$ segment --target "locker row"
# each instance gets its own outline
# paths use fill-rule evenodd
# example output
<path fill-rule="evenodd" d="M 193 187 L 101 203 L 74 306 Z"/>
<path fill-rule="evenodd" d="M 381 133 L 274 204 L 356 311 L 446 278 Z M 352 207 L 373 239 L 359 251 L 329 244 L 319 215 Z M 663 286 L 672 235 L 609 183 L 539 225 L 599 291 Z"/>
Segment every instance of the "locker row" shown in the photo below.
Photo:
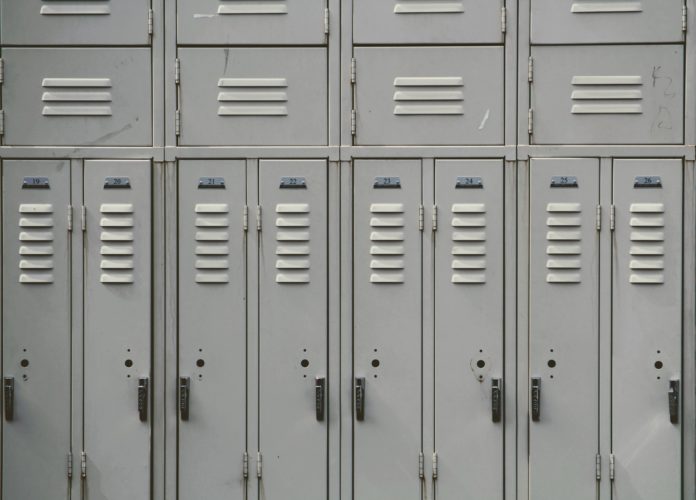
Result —
<path fill-rule="evenodd" d="M 171 193 L 177 208 L 165 214 L 176 234 L 165 237 L 176 275 L 167 285 L 156 281 L 157 192 L 147 160 L 5 160 L 2 165 L 2 499 L 65 498 L 125 500 L 150 498 L 156 451 L 153 447 L 153 414 L 162 413 L 174 423 L 176 491 L 166 498 L 241 498 L 325 499 L 340 442 L 353 498 L 371 500 L 390 498 L 506 498 L 503 479 L 514 472 L 507 465 L 517 431 L 529 439 L 529 500 L 608 498 L 600 487 L 607 480 L 618 497 L 681 500 L 683 432 L 682 395 L 694 389 L 683 384 L 684 193 L 687 189 L 682 159 L 614 159 L 610 165 L 594 158 L 532 159 L 528 178 L 519 181 L 530 188 L 518 207 L 508 194 L 512 168 L 501 160 L 356 159 L 344 178 L 351 202 L 343 208 L 325 160 L 180 160 Z M 153 314 L 156 288 L 174 296 L 175 329 L 165 335 L 175 343 L 176 376 L 167 407 L 155 407 L 153 358 Z M 529 248 L 529 261 L 515 263 L 506 249 L 517 244 L 508 222 L 518 210 L 529 210 L 529 227 L 519 227 L 517 239 Z M 516 341 L 528 345 L 527 373 L 515 385 L 504 380 L 516 370 L 515 324 L 528 323 L 528 335 Z M 506 299 L 518 285 L 505 270 L 517 265 L 528 288 L 528 303 Z M 331 297 L 340 296 L 351 326 L 338 334 Z M 342 283 L 330 264 L 338 259 L 351 276 Z M 528 404 L 529 413 L 515 425 L 515 401 Z M 337 359 L 330 345 L 343 335 L 350 339 Z M 338 240 L 350 250 L 337 257 Z"/>
<path fill-rule="evenodd" d="M 182 45 L 325 45 L 328 39 L 330 16 L 338 16 L 339 4 L 325 0 L 275 0 L 259 2 L 244 0 L 177 0 L 176 5 L 176 42 Z M 342 22 L 345 30 L 352 31 L 354 44 L 501 44 L 504 40 L 508 17 L 506 10 L 517 3 L 503 0 L 398 0 L 394 1 L 352 0 L 352 10 Z M 150 0 L 78 0 L 68 3 L 51 0 L 3 0 L 0 6 L 4 17 L 0 26 L 0 44 L 5 45 L 149 45 L 153 32 L 153 12 Z M 685 0 L 637 0 L 624 2 L 587 0 L 561 2 L 553 0 L 530 0 L 530 41 L 535 44 L 614 43 L 682 43 L 685 29 Z"/>
<path fill-rule="evenodd" d="M 685 102 L 684 47 L 680 45 L 533 47 L 529 63 L 530 107 L 519 112 L 528 115 L 531 144 L 689 144 L 685 139 Z M 430 145 L 435 146 L 506 145 L 504 123 L 514 115 L 514 103 L 505 103 L 506 72 L 503 47 L 357 47 L 351 67 L 353 91 L 351 114 L 342 118 L 352 129 L 354 145 Z M 329 146 L 330 106 L 327 48 L 179 48 L 175 74 L 168 82 L 177 89 L 177 111 L 167 118 L 180 146 L 271 146 L 276 145 Z M 2 142 L 9 146 L 144 146 L 153 145 L 153 99 L 150 50 L 146 48 L 5 48 L 2 52 Z"/>

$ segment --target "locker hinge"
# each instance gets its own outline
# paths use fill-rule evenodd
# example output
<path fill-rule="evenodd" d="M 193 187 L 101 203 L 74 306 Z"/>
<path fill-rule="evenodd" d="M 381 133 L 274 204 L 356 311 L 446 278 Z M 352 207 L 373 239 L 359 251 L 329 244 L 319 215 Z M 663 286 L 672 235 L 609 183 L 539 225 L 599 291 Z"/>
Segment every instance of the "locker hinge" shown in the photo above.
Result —
<path fill-rule="evenodd" d="M 5 126 L 4 123 L 4 110 L 0 109 L 0 136 L 5 134 L 4 133 Z"/>
<path fill-rule="evenodd" d="M 73 477 L 73 456 L 72 452 L 68 452 L 67 455 L 67 478 L 70 479 Z"/>
<path fill-rule="evenodd" d="M 87 477 L 87 456 L 86 452 L 82 451 L 81 454 L 81 478 L 84 479 Z"/>
<path fill-rule="evenodd" d="M 614 454 L 610 454 L 609 457 L 609 477 L 611 481 L 614 481 L 615 477 L 615 458 Z"/>
<path fill-rule="evenodd" d="M 153 35 L 154 27 L 154 14 L 153 9 L 149 9 L 148 12 L 148 33 L 149 35 Z"/>
<path fill-rule="evenodd" d="M 180 59 L 176 57 L 175 64 L 175 82 L 178 86 L 180 84 L 181 74 L 181 66 Z"/>
<path fill-rule="evenodd" d="M 421 453 L 419 453 L 419 478 L 422 480 L 426 479 L 425 478 L 424 456 L 424 455 L 421 451 Z"/>
<path fill-rule="evenodd" d="M 530 108 L 528 111 L 528 133 L 530 136 L 533 135 L 533 109 Z"/>
<path fill-rule="evenodd" d="M 262 478 L 263 464 L 262 458 L 262 454 L 259 452 L 257 455 L 257 478 L 261 479 Z"/>
<path fill-rule="evenodd" d="M 244 451 L 243 456 L 243 477 L 246 481 L 247 480 L 249 475 L 249 460 L 248 453 Z"/>
<path fill-rule="evenodd" d="M 70 204 L 67 208 L 67 229 L 70 233 L 73 229 L 73 208 Z"/>
<path fill-rule="evenodd" d="M 615 230 L 615 205 L 612 204 L 610 208 L 610 230 L 613 231 Z"/>
<path fill-rule="evenodd" d="M 81 229 L 83 232 L 86 231 L 87 227 L 86 218 L 86 208 L 83 204 L 83 206 L 81 206 Z"/>
<path fill-rule="evenodd" d="M 438 456 L 437 452 L 434 452 L 432 458 L 432 478 L 434 481 L 438 479 L 438 475 L 439 471 L 438 466 Z"/>
<path fill-rule="evenodd" d="M 247 205 L 245 205 L 243 209 L 243 228 L 244 232 L 248 231 L 249 220 L 248 215 L 249 210 Z"/>
<path fill-rule="evenodd" d="M 534 79 L 534 65 L 533 58 L 531 55 L 528 59 L 528 83 L 532 83 Z"/>
<path fill-rule="evenodd" d="M 4 83 L 4 59 L 0 58 L 0 84 Z"/>
<path fill-rule="evenodd" d="M 437 205 L 433 205 L 432 220 L 432 231 L 434 232 L 438 230 L 438 209 Z"/>
<path fill-rule="evenodd" d="M 324 19 L 324 33 L 328 36 L 330 33 L 330 12 L 329 8 L 325 8 Z"/>
<path fill-rule="evenodd" d="M 596 458 L 596 463 L 595 461 L 596 469 L 596 479 L 597 481 L 601 481 L 601 473 L 602 475 L 601 466 L 601 455 L 597 453 Z"/>
<path fill-rule="evenodd" d="M 419 205 L 419 214 L 418 218 L 419 230 L 422 231 L 424 230 L 424 207 L 421 203 L 421 205 Z"/>
<path fill-rule="evenodd" d="M 179 109 L 177 109 L 175 113 L 175 135 L 180 137 L 181 133 L 181 113 Z"/>
<path fill-rule="evenodd" d="M 502 33 L 506 33 L 507 31 L 507 10 L 505 6 L 504 5 L 501 9 L 501 29 Z"/>
<path fill-rule="evenodd" d="M 682 10 L 682 30 L 685 34 L 687 32 L 688 24 L 687 18 L 688 11 L 688 7 L 685 5 L 683 5 Z"/>
<path fill-rule="evenodd" d="M 262 208 L 259 204 L 259 206 L 257 206 L 256 219 L 256 223 L 257 231 L 261 231 L 262 229 Z"/>
<path fill-rule="evenodd" d="M 597 231 L 601 231 L 601 222 L 602 209 L 601 205 L 597 205 L 596 212 L 596 229 Z"/>
<path fill-rule="evenodd" d="M 354 136 L 356 135 L 357 122 L 357 118 L 356 111 L 354 108 L 351 112 L 351 135 Z"/>
<path fill-rule="evenodd" d="M 351 83 L 355 84 L 357 80 L 357 67 L 356 58 L 352 58 L 351 61 Z"/>

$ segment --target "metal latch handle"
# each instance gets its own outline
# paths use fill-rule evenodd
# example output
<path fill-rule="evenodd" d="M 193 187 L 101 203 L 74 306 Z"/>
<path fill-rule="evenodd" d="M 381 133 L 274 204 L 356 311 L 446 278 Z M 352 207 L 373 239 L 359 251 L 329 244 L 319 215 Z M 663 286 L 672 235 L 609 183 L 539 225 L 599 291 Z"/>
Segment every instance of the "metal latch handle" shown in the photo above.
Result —
<path fill-rule="evenodd" d="M 541 398 L 541 377 L 533 377 L 531 381 L 531 405 L 532 421 L 536 422 L 540 422 Z"/>
<path fill-rule="evenodd" d="M 670 422 L 674 424 L 679 423 L 679 409 L 680 405 L 679 401 L 680 395 L 680 380 L 671 380 L 669 390 L 669 406 Z"/>
<path fill-rule="evenodd" d="M 12 421 L 14 418 L 14 377 L 6 377 L 3 379 L 4 399 L 4 415 L 6 421 Z"/>
<path fill-rule="evenodd" d="M 501 422 L 502 418 L 502 393 L 503 384 L 502 379 L 496 378 L 492 379 L 491 396 L 492 420 L 495 424 Z"/>
<path fill-rule="evenodd" d="M 190 389 L 190 377 L 180 377 L 179 382 L 179 404 L 180 416 L 182 421 L 189 421 L 189 411 Z"/>
<path fill-rule="evenodd" d="M 354 395 L 355 399 L 355 412 L 357 421 L 364 421 L 365 413 L 365 389 L 366 383 L 365 378 L 356 378 L 355 381 Z"/>
<path fill-rule="evenodd" d="M 315 382 L 315 404 L 316 420 L 320 422 L 324 421 L 325 417 L 325 401 L 326 381 L 325 377 L 316 377 Z"/>
<path fill-rule="evenodd" d="M 148 418 L 148 411 L 149 389 L 149 379 L 146 377 L 141 377 L 138 382 L 138 408 L 139 418 L 141 422 L 147 422 Z"/>

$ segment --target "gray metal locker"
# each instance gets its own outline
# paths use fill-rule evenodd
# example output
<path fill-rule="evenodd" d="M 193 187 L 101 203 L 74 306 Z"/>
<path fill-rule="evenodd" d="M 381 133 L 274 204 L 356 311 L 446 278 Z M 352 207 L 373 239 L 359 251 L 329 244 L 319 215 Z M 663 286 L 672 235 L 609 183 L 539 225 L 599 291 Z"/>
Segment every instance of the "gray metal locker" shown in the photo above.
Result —
<path fill-rule="evenodd" d="M 503 499 L 503 482 L 500 477 L 503 466 L 503 304 L 504 253 L 503 160 L 439 160 L 435 167 L 435 198 L 438 220 L 435 245 L 435 426 L 434 433 L 438 467 L 436 486 L 437 498 L 445 500 L 462 498 Z"/>
<path fill-rule="evenodd" d="M 691 389 L 681 386 L 682 340 L 682 291 L 683 177 L 681 160 L 615 160 L 613 193 L 616 216 L 613 266 L 612 444 L 615 466 L 614 494 L 619 498 L 681 500 L 681 478 L 682 464 L 680 391 Z"/>
<path fill-rule="evenodd" d="M 177 0 L 177 41 L 181 44 L 270 45 L 324 45 L 327 40 L 325 21 L 326 0 L 280 0 L 260 1 L 238 0 Z"/>
<path fill-rule="evenodd" d="M 259 257 L 259 449 L 263 464 L 259 488 L 265 498 L 319 500 L 327 498 L 328 478 L 328 410 L 327 406 L 328 374 L 327 358 L 328 346 L 327 290 L 328 238 L 328 173 L 326 160 L 261 160 L 259 168 L 259 200 L 262 211 Z"/>
<path fill-rule="evenodd" d="M 145 160 L 87 160 L 84 167 L 84 204 L 86 212 L 84 306 L 84 438 L 83 448 L 86 454 L 85 499 L 120 500 L 147 499 L 150 494 L 150 437 L 149 386 L 151 354 L 151 195 L 150 162 Z"/>
<path fill-rule="evenodd" d="M 594 43 L 637 43 L 682 42 L 684 34 L 682 28 L 682 11 L 685 0 L 572 0 L 568 1 L 550 0 L 531 0 L 531 42 L 537 44 Z"/>
<path fill-rule="evenodd" d="M 386 497 L 403 499 L 418 498 L 420 485 L 418 467 L 422 446 L 422 371 L 421 367 L 422 353 L 422 235 L 419 229 L 419 210 L 422 198 L 422 169 L 420 160 L 355 160 L 354 167 L 353 329 L 354 362 L 353 487 L 355 500 L 382 500 Z"/>
<path fill-rule="evenodd" d="M 67 221 L 70 202 L 70 161 L 22 161 L 4 160 L 3 165 L 3 302 L 2 343 L 3 371 L 2 499 L 19 500 L 45 498 L 67 498 L 66 460 L 71 449 L 70 437 L 71 417 L 71 299 L 69 243 Z"/>
<path fill-rule="evenodd" d="M 4 68 L 4 82 L 2 86 L 2 100 L 4 107 L 5 132 L 4 137 L 5 144 L 21 146 L 45 145 L 118 146 L 144 146 L 152 144 L 152 123 L 150 49 L 116 49 L 94 48 L 75 49 L 41 48 L 4 48 L 3 52 Z"/>
<path fill-rule="evenodd" d="M 684 142 L 684 48 L 676 45 L 656 45 L 652 46 L 586 46 L 564 47 L 532 47 L 533 81 L 531 85 L 533 144 L 679 144 Z"/>
<path fill-rule="evenodd" d="M 356 68 L 356 143 L 362 145 L 435 145 L 502 144 L 504 140 L 504 68 L 502 47 L 392 47 L 388 48 L 355 48 Z"/>
<path fill-rule="evenodd" d="M 529 332 L 529 391 L 530 395 L 529 448 L 529 500 L 585 500 L 596 497 L 595 468 L 599 436 L 598 422 L 599 400 L 598 386 L 599 358 L 599 241 L 597 226 L 597 212 L 599 204 L 599 161 L 589 159 L 533 159 L 531 167 L 530 219 Z"/>
<path fill-rule="evenodd" d="M 245 160 L 231 161 L 180 161 L 179 167 L 179 393 L 178 498 L 182 500 L 199 500 L 203 490 L 209 498 L 243 498 L 243 474 L 246 433 L 247 370 L 246 243 L 243 222 L 246 193 Z"/>
<path fill-rule="evenodd" d="M 180 144 L 185 145 L 321 145 L 327 143 L 327 71 L 326 48 L 185 48 L 179 50 L 181 73 L 180 97 L 181 127 Z"/>
<path fill-rule="evenodd" d="M 502 16 L 503 0 L 400 0 L 394 1 L 354 0 L 353 26 L 354 42 L 358 44 L 415 44 L 419 43 L 438 44 L 489 44 L 502 43 L 504 39 Z"/>
<path fill-rule="evenodd" d="M 150 43 L 150 0 L 73 0 L 69 1 L 55 0 L 1 0 L 2 19 L 0 23 L 1 43 L 7 45 L 145 45 Z"/>

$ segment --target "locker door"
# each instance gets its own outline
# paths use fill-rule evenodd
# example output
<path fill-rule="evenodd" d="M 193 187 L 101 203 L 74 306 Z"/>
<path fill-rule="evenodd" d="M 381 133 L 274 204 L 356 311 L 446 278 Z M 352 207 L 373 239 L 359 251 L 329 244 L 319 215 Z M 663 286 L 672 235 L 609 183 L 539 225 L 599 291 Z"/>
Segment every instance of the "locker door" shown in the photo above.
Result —
<path fill-rule="evenodd" d="M 595 498 L 596 490 L 595 462 L 598 451 L 598 413 L 599 281 L 598 232 L 596 228 L 596 212 L 599 201 L 599 167 L 596 159 L 534 159 L 531 166 L 530 251 L 530 289 L 529 347 L 531 411 L 529 426 L 530 465 L 529 476 L 530 500 L 585 500 Z"/>
<path fill-rule="evenodd" d="M 419 499 L 418 462 L 422 447 L 422 404 L 421 400 L 422 380 L 422 236 L 419 230 L 419 208 L 422 198 L 422 174 L 420 160 L 357 160 L 354 167 L 354 253 L 353 303 L 354 341 L 354 496 L 355 500 Z"/>
<path fill-rule="evenodd" d="M 246 239 L 243 226 L 243 213 L 246 195 L 245 161 L 181 161 L 179 171 L 179 365 L 180 402 L 179 415 L 179 500 L 199 500 L 203 490 L 209 498 L 243 498 L 243 455 L 246 450 L 246 361 L 247 357 L 246 312 Z"/>
<path fill-rule="evenodd" d="M 145 160 L 117 161 L 86 161 L 84 171 L 84 201 L 87 216 L 85 252 L 84 316 L 84 449 L 87 455 L 86 499 L 132 500 L 150 498 L 150 410 L 148 389 L 151 357 L 151 210 L 150 162 Z"/>
<path fill-rule="evenodd" d="M 188 48 L 179 50 L 181 65 L 180 105 L 182 114 L 180 144 L 185 145 L 319 145 L 327 143 L 327 73 L 326 50 L 321 48 Z"/>
<path fill-rule="evenodd" d="M 148 49 L 99 49 L 5 48 L 3 52 L 5 79 L 2 89 L 5 115 L 5 144 L 10 145 L 29 145 L 144 146 L 152 144 L 150 74 L 150 55 Z"/>
<path fill-rule="evenodd" d="M 616 498 L 675 500 L 681 499 L 681 423 L 679 390 L 684 390 L 680 383 L 682 351 L 682 201 L 683 177 L 681 160 L 615 160 L 614 165 L 614 199 L 616 214 L 613 297 L 613 359 L 612 374 L 613 416 L 612 431 L 616 473 L 614 486 Z"/>
<path fill-rule="evenodd" d="M 684 55 L 682 46 L 664 45 L 660 46 L 610 46 L 532 47 L 533 65 L 533 81 L 531 88 L 533 127 L 533 142 L 539 144 L 678 144 L 683 142 L 683 121 Z"/>
<path fill-rule="evenodd" d="M 268 45 L 322 45 L 326 43 L 325 24 L 325 0 L 283 0 L 261 1 L 235 0 L 178 0 L 178 40 L 180 44 Z"/>
<path fill-rule="evenodd" d="M 357 92 L 356 98 L 357 118 L 357 143 L 363 145 L 409 145 L 502 144 L 504 98 L 503 49 L 499 47 L 424 47 L 378 48 L 355 48 Z"/>
<path fill-rule="evenodd" d="M 503 43 L 503 37 L 501 19 L 502 0 L 395 0 L 391 1 L 355 0 L 354 4 L 353 25 L 354 39 L 357 44 L 371 44 L 375 43 L 396 44 L 433 43 L 440 44 L 457 43 L 466 44 Z"/>
<path fill-rule="evenodd" d="M 435 169 L 435 198 L 438 209 L 438 225 L 435 248 L 435 450 L 438 464 L 437 497 L 442 500 L 468 498 L 503 499 L 503 442 L 502 405 L 503 379 L 503 288 L 504 268 L 503 166 L 501 160 L 437 161 Z"/>
<path fill-rule="evenodd" d="M 259 489 L 267 499 L 314 500 L 326 499 L 327 491 L 327 431 L 328 411 L 326 403 L 328 385 L 327 348 L 327 165 L 325 160 L 261 160 L 259 171 L 259 193 L 263 214 L 259 261 L 259 448 L 263 461 L 263 471 Z"/>
<path fill-rule="evenodd" d="M 545 44 L 580 43 L 640 43 L 679 42 L 683 41 L 682 22 L 682 8 L 685 0 L 630 0 L 626 1 L 604 0 L 532 0 L 531 5 L 532 43 Z"/>
<path fill-rule="evenodd" d="M 150 0 L 74 0 L 70 1 L 52 0 L 1 0 L 2 19 L 0 30 L 3 45 L 144 45 L 149 44 L 148 23 Z"/>
<path fill-rule="evenodd" d="M 2 499 L 7 500 L 21 500 L 39 498 L 66 498 L 68 480 L 65 471 L 66 458 L 71 449 L 70 437 L 71 415 L 71 299 L 69 245 L 67 222 L 67 210 L 70 203 L 70 161 L 4 161 L 3 165 L 3 321 L 2 326 L 3 382 Z"/>

